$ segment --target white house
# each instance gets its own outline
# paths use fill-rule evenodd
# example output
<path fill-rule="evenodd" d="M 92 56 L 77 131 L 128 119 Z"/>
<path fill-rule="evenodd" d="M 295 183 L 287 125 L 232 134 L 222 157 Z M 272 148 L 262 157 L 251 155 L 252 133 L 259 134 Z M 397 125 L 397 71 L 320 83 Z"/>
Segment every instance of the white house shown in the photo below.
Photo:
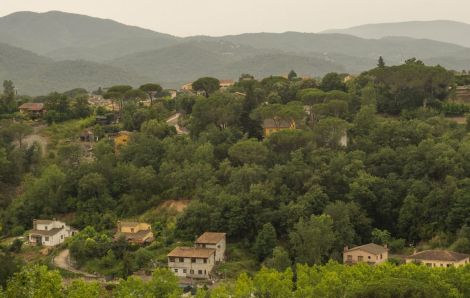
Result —
<path fill-rule="evenodd" d="M 33 220 L 33 230 L 30 231 L 28 238 L 30 244 L 40 245 L 53 247 L 58 245 L 64 242 L 66 238 L 73 236 L 78 231 L 74 229 L 62 222 L 55 220 Z"/>
<path fill-rule="evenodd" d="M 226 240 L 226 233 L 210 232 L 205 232 L 197 239 L 195 243 L 196 247 L 203 248 L 208 248 L 216 250 L 215 259 L 216 262 L 222 262 L 225 260 Z"/>

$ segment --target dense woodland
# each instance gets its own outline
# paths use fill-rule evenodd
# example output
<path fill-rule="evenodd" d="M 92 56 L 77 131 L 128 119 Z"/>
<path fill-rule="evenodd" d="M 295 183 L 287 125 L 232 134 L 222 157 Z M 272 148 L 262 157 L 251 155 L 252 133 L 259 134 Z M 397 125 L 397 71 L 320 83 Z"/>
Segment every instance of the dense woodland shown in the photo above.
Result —
<path fill-rule="evenodd" d="M 354 78 L 332 72 L 321 79 L 300 79 L 293 70 L 288 77 L 269 77 L 258 81 L 244 74 L 233 87 L 220 92 L 217 78 L 201 78 L 192 85 L 203 95 L 183 94 L 170 100 L 156 83 L 134 89 L 130 86 L 114 86 L 103 93 L 123 108 L 111 116 L 120 118 L 120 123 L 105 127 L 95 124 L 93 115 L 105 115 L 109 112 L 89 106 L 83 90 L 78 89 L 62 94 L 55 93 L 34 99 L 45 103 L 51 140 L 46 153 L 36 144 L 22 146 L 22 139 L 33 132 L 28 120 L 17 112 L 17 104 L 30 99 L 15 95 L 13 82 L 5 82 L 0 107 L 2 118 L 0 128 L 0 188 L 0 232 L 6 236 L 18 236 L 31 228 L 33 218 L 68 217 L 70 225 L 83 230 L 67 244 L 78 264 L 87 269 L 124 278 L 150 261 L 157 251 L 166 249 L 181 241 L 192 241 L 196 235 L 208 230 L 226 232 L 230 242 L 251 253 L 259 264 L 273 269 L 263 269 L 252 278 L 242 274 L 234 284 L 227 284 L 212 291 L 212 297 L 226 297 L 231 291 L 237 297 L 250 297 L 249 293 L 256 293 L 256 297 L 376 297 L 379 279 L 391 297 L 465 297 L 469 295 L 468 269 L 434 270 L 413 265 L 398 267 L 391 265 L 378 268 L 363 266 L 349 268 L 327 261 L 340 260 L 343 247 L 373 242 L 388 245 L 397 253 L 415 246 L 449 248 L 461 252 L 470 252 L 470 149 L 469 126 L 448 120 L 445 115 L 463 115 L 467 111 L 448 100 L 461 77 L 439 66 L 430 67 L 413 58 L 402 65 L 388 67 L 381 58 L 377 67 Z M 156 242 L 146 249 L 112 241 L 112 231 L 118 219 L 143 216 L 151 223 L 157 236 Z M 104 138 L 93 147 L 93 159 L 86 159 L 72 126 L 90 127 L 99 135 L 118 130 L 133 131 L 130 143 L 117 150 L 112 140 Z M 145 291 L 168 291 L 158 297 L 177 297 L 178 289 L 162 288 L 163 269 L 147 286 L 132 278 L 118 285 L 117 297 L 129 297 L 128 287 L 136 287 L 146 297 Z M 8 283 L 6 297 L 17 297 L 15 285 L 23 275 L 31 276 L 30 270 L 39 270 L 56 282 L 53 290 L 64 294 L 57 274 L 41 267 L 25 269 Z M 150 211 L 164 200 L 191 200 L 188 208 L 177 216 Z M 264 138 L 262 124 L 265 119 L 295 123 L 297 129 L 280 131 Z M 0 257 L 10 264 L 0 269 L 2 281 L 21 268 L 20 262 L 9 257 L 16 247 L 6 247 Z M 177 111 L 183 115 L 179 122 L 191 131 L 189 135 L 180 135 L 164 121 Z M 341 146 L 339 142 L 345 131 L 348 137 L 348 147 Z M 152 104 L 148 107 L 139 102 L 149 98 Z M 364 281 L 360 276 L 373 276 Z"/>

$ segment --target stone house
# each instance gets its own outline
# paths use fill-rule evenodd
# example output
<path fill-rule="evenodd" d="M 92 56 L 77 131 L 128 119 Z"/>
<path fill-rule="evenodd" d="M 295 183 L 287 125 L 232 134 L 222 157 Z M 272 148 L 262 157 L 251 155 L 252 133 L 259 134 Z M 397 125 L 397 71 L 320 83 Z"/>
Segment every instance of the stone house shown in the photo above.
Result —
<path fill-rule="evenodd" d="M 167 256 L 169 269 L 175 273 L 179 277 L 207 279 L 211 277 L 211 273 L 216 262 L 215 260 L 216 250 L 211 248 L 189 247 L 177 247 L 170 252 Z"/>
<path fill-rule="evenodd" d="M 117 221 L 117 231 L 115 235 L 115 239 L 119 239 L 120 237 L 124 237 L 128 242 L 138 244 L 143 244 L 152 242 L 154 240 L 154 236 L 150 224 L 137 222 L 125 222 Z"/>
<path fill-rule="evenodd" d="M 383 246 L 372 243 L 371 243 L 351 248 L 345 247 L 343 253 L 343 263 L 350 265 L 360 263 L 367 263 L 371 265 L 379 264 L 388 261 L 388 250 L 387 246 Z"/>
<path fill-rule="evenodd" d="M 215 262 L 222 262 L 225 260 L 226 240 L 226 233 L 210 232 L 206 232 L 196 239 L 195 243 L 196 247 L 201 248 L 206 248 L 215 249 L 216 252 L 215 257 Z"/>
<path fill-rule="evenodd" d="M 470 263 L 469 259 L 470 255 L 444 250 L 425 250 L 414 254 L 405 258 L 406 263 L 421 263 L 427 266 L 432 267 L 458 267 L 466 265 Z"/>

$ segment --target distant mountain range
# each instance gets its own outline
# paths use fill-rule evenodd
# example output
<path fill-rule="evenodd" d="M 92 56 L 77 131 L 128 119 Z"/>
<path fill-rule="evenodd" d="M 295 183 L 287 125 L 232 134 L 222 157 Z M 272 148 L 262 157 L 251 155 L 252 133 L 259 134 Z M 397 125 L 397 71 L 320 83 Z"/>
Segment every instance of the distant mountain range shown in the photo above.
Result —
<path fill-rule="evenodd" d="M 198 36 L 182 38 L 121 24 L 114 21 L 55 11 L 46 13 L 18 12 L 0 19 L 0 80 L 13 79 L 21 92 L 36 95 L 56 90 L 61 92 L 78 86 L 89 89 L 120 83 L 136 85 L 147 82 L 158 82 L 167 87 L 176 87 L 185 82 L 207 75 L 225 79 L 236 79 L 242 73 L 250 73 L 258 77 L 288 73 L 292 69 L 304 76 L 321 76 L 331 71 L 357 73 L 375 66 L 379 56 L 383 56 L 388 64 L 398 64 L 411 57 L 416 57 L 432 64 L 438 64 L 455 69 L 470 69 L 470 47 L 470 35 L 464 38 L 464 29 L 470 25 L 444 21 L 369 25 L 320 34 L 291 32 L 281 33 L 255 33 L 218 37 Z M 430 32 L 441 26 L 454 38 L 444 39 L 445 34 L 426 35 L 426 23 Z"/>
<path fill-rule="evenodd" d="M 470 24 L 459 22 L 444 20 L 437 20 L 435 21 L 416 21 L 392 23 L 369 24 L 343 29 L 337 29 L 327 30 L 321 33 L 331 34 L 335 33 L 352 35 L 363 38 L 372 39 L 377 39 L 392 36 L 400 36 L 421 39 L 430 39 L 438 41 L 460 45 L 466 47 L 470 47 Z"/>

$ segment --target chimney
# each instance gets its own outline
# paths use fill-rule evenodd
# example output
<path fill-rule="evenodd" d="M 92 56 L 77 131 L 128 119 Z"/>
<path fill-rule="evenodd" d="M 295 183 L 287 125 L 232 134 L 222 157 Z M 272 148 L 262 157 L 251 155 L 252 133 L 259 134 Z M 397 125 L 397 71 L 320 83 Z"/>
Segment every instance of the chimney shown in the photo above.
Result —
<path fill-rule="evenodd" d="M 388 244 L 384 244 L 384 248 L 388 249 Z"/>
<path fill-rule="evenodd" d="M 33 229 L 36 230 L 37 230 L 37 221 L 35 218 L 33 221 Z"/>
<path fill-rule="evenodd" d="M 346 247 L 345 245 L 343 250 L 344 252 L 348 251 L 349 247 L 346 245 Z"/>
<path fill-rule="evenodd" d="M 117 232 L 121 232 L 121 221 L 117 221 Z"/>

